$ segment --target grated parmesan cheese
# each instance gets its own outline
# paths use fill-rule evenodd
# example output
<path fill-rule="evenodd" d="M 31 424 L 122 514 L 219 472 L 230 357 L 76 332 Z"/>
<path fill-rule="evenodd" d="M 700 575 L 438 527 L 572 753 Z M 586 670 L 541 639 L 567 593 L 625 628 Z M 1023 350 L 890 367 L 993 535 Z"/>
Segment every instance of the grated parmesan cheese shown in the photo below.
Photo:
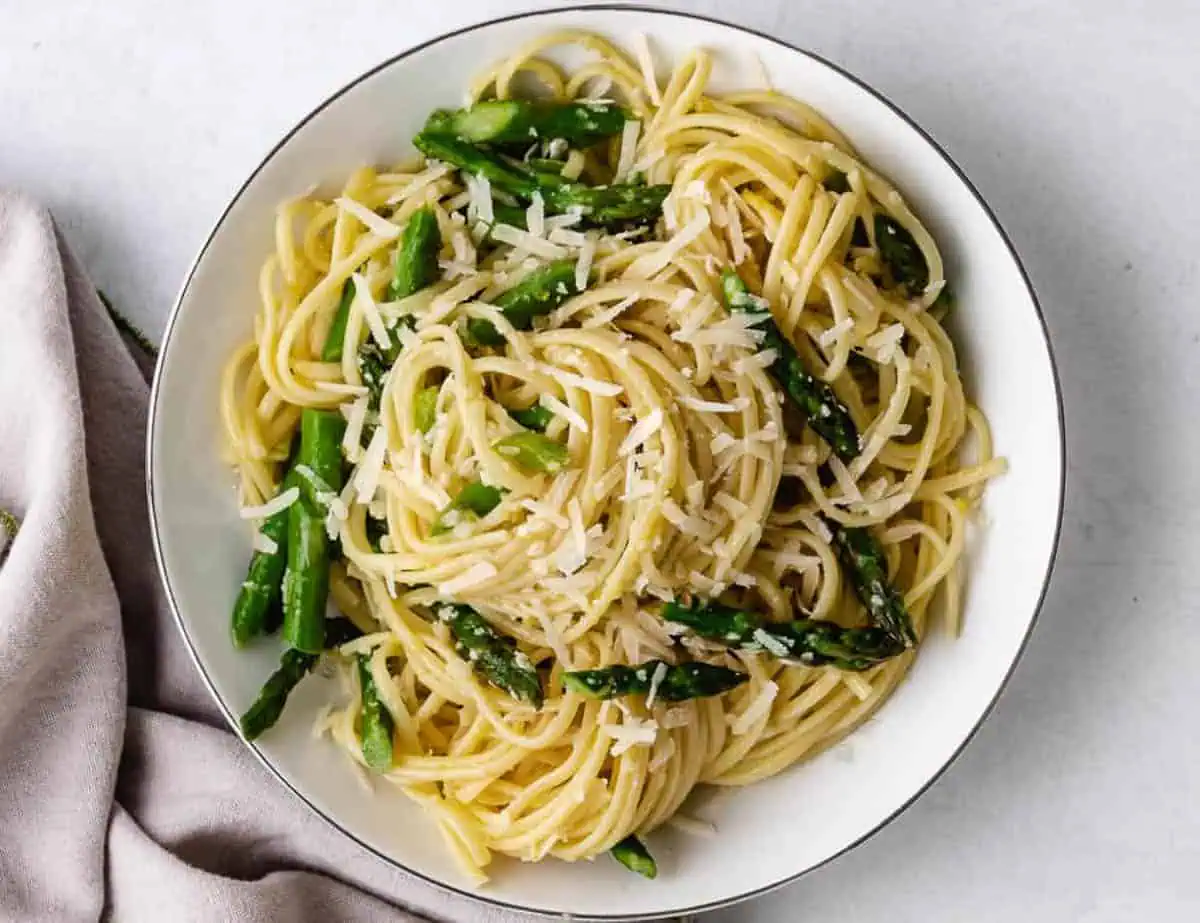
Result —
<path fill-rule="evenodd" d="M 349 197 L 344 196 L 336 199 L 335 203 L 342 211 L 351 215 L 358 220 L 373 233 L 386 239 L 393 240 L 397 238 L 401 232 L 401 228 L 389 221 L 381 217 L 361 203 Z"/>
<path fill-rule="evenodd" d="M 880 330 L 866 340 L 865 345 L 874 351 L 876 360 L 881 363 L 887 364 L 892 362 L 905 334 L 905 329 L 902 324 L 896 323 Z"/>
<path fill-rule="evenodd" d="M 637 302 L 639 295 L 633 294 L 623 299 L 607 309 L 597 312 L 584 320 L 582 326 L 589 329 L 600 327 L 612 322 L 628 308 Z"/>
<path fill-rule="evenodd" d="M 657 738 L 658 724 L 651 719 L 641 720 L 628 715 L 625 719 L 625 725 L 607 724 L 600 725 L 600 731 L 615 741 L 610 750 L 611 756 L 619 756 L 635 746 L 652 746 Z"/>
<path fill-rule="evenodd" d="M 587 288 L 592 266 L 596 252 L 597 242 L 594 236 L 589 234 L 585 236 L 585 240 L 580 250 L 575 269 L 575 286 L 577 291 L 582 291 Z"/>
<path fill-rule="evenodd" d="M 299 499 L 300 493 L 298 487 L 293 486 L 281 492 L 275 497 L 262 505 L 256 506 L 242 507 L 239 511 L 240 518 L 250 520 L 267 519 L 287 509 Z"/>
<path fill-rule="evenodd" d="M 360 502 L 368 504 L 372 501 L 377 490 L 382 471 L 387 444 L 387 437 L 384 427 L 380 426 L 374 432 L 362 461 L 356 471 L 353 480 Z"/>
<path fill-rule="evenodd" d="M 634 161 L 641 124 L 639 120 L 625 120 L 622 130 L 620 149 L 614 180 L 618 182 L 624 180 L 631 171 Z"/>
<path fill-rule="evenodd" d="M 564 248 L 549 241 L 535 236 L 528 232 L 505 224 L 497 224 L 492 229 L 492 237 L 499 242 L 506 243 L 524 250 L 536 256 L 551 260 L 565 257 L 568 253 Z"/>
<path fill-rule="evenodd" d="M 342 444 L 343 452 L 352 463 L 358 463 L 362 452 L 361 441 L 368 408 L 368 398 L 364 396 L 349 404 L 346 413 L 347 425 L 343 435 Z"/>
<path fill-rule="evenodd" d="M 854 326 L 854 322 L 853 318 L 847 317 L 821 333 L 817 339 L 819 345 L 823 347 L 828 347 L 832 345 L 842 338 L 844 334 L 850 332 Z"/>
<path fill-rule="evenodd" d="M 553 366 L 542 365 L 539 370 L 553 378 L 566 387 L 573 387 L 598 396 L 613 397 L 623 393 L 623 387 L 617 384 L 575 374 Z"/>
<path fill-rule="evenodd" d="M 589 432 L 589 427 L 584 417 L 572 407 L 549 394 L 542 394 L 539 399 L 540 404 L 557 415 L 563 417 L 570 424 L 585 434 Z"/>
<path fill-rule="evenodd" d="M 490 182 L 485 175 L 466 174 L 466 182 L 469 198 L 468 214 L 470 218 L 491 224 L 494 220 L 494 205 Z"/>
<path fill-rule="evenodd" d="M 278 550 L 278 546 L 277 542 L 267 535 L 261 532 L 255 532 L 253 539 L 252 547 L 255 551 L 262 552 L 266 554 L 273 554 Z"/>
<path fill-rule="evenodd" d="M 330 393 L 358 396 L 368 394 L 369 390 L 366 386 L 352 384 L 343 382 L 327 381 L 315 381 L 315 388 Z"/>
<path fill-rule="evenodd" d="M 544 200 L 540 193 L 535 192 L 531 198 L 531 203 L 526 211 L 526 220 L 529 233 L 538 239 L 546 236 Z"/>
<path fill-rule="evenodd" d="M 657 408 L 639 422 L 630 431 L 618 449 L 618 457 L 624 457 L 630 455 L 636 449 L 643 444 L 661 428 L 663 421 L 662 410 Z"/>
<path fill-rule="evenodd" d="M 649 689 L 646 700 L 646 704 L 647 710 L 652 707 L 657 696 L 660 685 L 666 677 L 668 670 L 667 664 L 663 662 L 659 662 L 651 676 Z"/>
<path fill-rule="evenodd" d="M 392 341 L 386 326 L 375 302 L 370 293 L 369 285 L 357 272 L 350 276 L 354 284 L 355 294 L 353 301 L 353 308 L 362 314 L 373 337 L 382 348 L 387 349 L 391 347 Z"/>
<path fill-rule="evenodd" d="M 695 411 L 719 414 L 738 412 L 748 406 L 748 399 L 740 399 L 736 402 L 722 402 L 708 401 L 683 395 L 679 400 L 683 405 Z"/>
<path fill-rule="evenodd" d="M 754 726 L 768 717 L 773 702 L 778 692 L 778 685 L 772 681 L 767 681 L 757 695 L 742 713 L 736 716 L 731 716 L 731 733 L 735 736 L 742 736 L 751 730 Z"/>
<path fill-rule="evenodd" d="M 653 253 L 640 257 L 627 271 L 630 276 L 641 278 L 648 278 L 668 266 L 680 252 L 708 229 L 710 225 L 710 216 L 706 209 L 699 212 L 665 243 Z"/>

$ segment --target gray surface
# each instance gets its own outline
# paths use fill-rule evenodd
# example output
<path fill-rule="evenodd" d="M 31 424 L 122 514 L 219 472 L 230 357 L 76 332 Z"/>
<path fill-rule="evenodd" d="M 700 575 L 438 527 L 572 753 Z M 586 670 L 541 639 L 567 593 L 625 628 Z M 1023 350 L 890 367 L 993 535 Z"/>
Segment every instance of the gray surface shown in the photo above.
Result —
<path fill-rule="evenodd" d="M 1022 255 L 1048 316 L 1065 388 L 1070 464 L 1068 510 L 1059 565 L 1038 632 L 995 713 L 953 769 L 911 810 L 861 849 L 777 895 L 713 920 L 970 921 L 1181 919 L 1200 906 L 1200 678 L 1199 477 L 1200 428 L 1193 424 L 1200 345 L 1200 315 L 1196 305 L 1200 191 L 1195 165 L 1200 127 L 1199 5 L 1188 2 L 1018 2 L 761 0 L 663 4 L 731 16 L 824 54 L 867 80 L 915 118 L 945 146 L 989 200 Z M 71 4 L 0 1 L 0 183 L 22 186 L 48 203 L 99 283 L 155 338 L 190 260 L 225 201 L 277 138 L 328 93 L 378 60 L 447 29 L 508 11 L 502 2 L 245 3 L 169 4 L 135 0 Z"/>

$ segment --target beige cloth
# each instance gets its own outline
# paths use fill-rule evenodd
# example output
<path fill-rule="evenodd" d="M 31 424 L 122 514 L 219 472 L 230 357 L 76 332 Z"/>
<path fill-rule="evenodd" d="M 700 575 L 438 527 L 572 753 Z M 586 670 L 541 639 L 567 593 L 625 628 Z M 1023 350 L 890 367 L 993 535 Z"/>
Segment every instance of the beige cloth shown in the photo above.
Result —
<path fill-rule="evenodd" d="M 0 189 L 0 506 L 24 521 L 0 568 L 0 920 L 63 921 L 114 919 L 121 923 L 209 921 L 474 920 L 497 922 L 530 919 L 450 896 L 383 863 L 326 824 L 270 777 L 224 724 L 171 624 L 153 562 L 146 507 L 143 460 L 148 389 L 144 372 L 103 311 L 82 269 L 56 234 L 48 214 L 26 199 Z"/>

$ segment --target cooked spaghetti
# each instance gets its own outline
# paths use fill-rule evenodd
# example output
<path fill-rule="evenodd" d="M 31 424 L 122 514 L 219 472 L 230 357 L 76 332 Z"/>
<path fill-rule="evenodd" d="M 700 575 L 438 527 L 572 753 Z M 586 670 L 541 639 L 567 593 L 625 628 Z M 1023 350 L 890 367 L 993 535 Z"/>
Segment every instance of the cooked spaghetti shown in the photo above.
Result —
<path fill-rule="evenodd" d="M 627 117 L 618 133 L 576 143 L 531 132 L 519 147 L 479 144 L 480 154 L 547 185 L 545 194 L 513 194 L 496 175 L 433 159 L 356 171 L 337 195 L 310 194 L 280 205 L 273 252 L 262 267 L 254 335 L 228 362 L 220 405 L 248 519 L 281 515 L 310 488 L 330 540 L 330 599 L 362 634 L 333 651 L 346 691 L 316 722 L 349 756 L 428 810 L 468 876 L 481 881 L 494 852 L 526 860 L 591 858 L 671 820 L 696 785 L 742 786 L 771 776 L 835 743 L 878 708 L 909 669 L 917 647 L 902 643 L 874 662 L 843 663 L 771 644 L 786 623 L 869 628 L 880 595 L 866 596 L 837 544 L 840 529 L 874 541 L 915 635 L 959 630 L 965 533 L 987 479 L 1001 472 L 983 415 L 967 399 L 943 319 L 951 303 L 936 242 L 888 181 L 858 159 L 849 141 L 808 105 L 767 89 L 708 96 L 709 54 L 690 52 L 660 85 L 646 48 L 631 56 L 596 35 L 564 31 L 532 41 L 471 85 L 471 102 L 511 99 L 533 81 L 548 100 Z M 280 487 L 304 411 L 334 411 L 343 421 L 344 483 L 330 485 L 306 469 L 295 490 Z M 829 406 L 799 413 L 766 330 L 778 331 L 819 394 L 847 416 L 857 442 L 837 452 L 819 425 Z M 475 612 L 540 690 L 524 697 L 496 682 L 451 623 L 456 611 Z M 663 606 L 715 601 L 763 616 L 751 640 L 706 636 L 664 617 Z M 421 212 L 437 242 L 435 279 L 400 298 L 392 287 L 411 220 Z M 669 191 L 650 220 L 604 218 L 554 189 Z M 653 663 L 638 693 L 599 698 L 563 685 L 568 672 Z M 661 685 L 674 664 L 720 666 L 736 683 L 724 693 L 667 698 Z M 569 274 L 537 317 L 506 310 L 504 292 L 567 262 Z M 585 49 L 589 61 L 567 74 L 543 53 L 562 44 Z M 368 716 L 387 720 L 382 768 L 366 750 Z M 254 541 L 260 555 L 282 553 L 265 529 Z M 740 306 L 722 283 L 745 286 Z"/>

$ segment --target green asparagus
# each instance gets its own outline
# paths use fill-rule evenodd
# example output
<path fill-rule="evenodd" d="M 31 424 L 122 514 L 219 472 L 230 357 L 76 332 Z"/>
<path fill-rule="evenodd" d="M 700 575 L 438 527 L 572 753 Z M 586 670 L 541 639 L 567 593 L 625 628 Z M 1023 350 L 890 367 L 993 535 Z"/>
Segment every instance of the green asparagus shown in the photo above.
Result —
<path fill-rule="evenodd" d="M 635 667 L 616 665 L 597 669 L 563 673 L 563 684 L 566 689 L 595 698 L 609 699 L 634 694 L 647 694 L 653 691 L 657 699 L 674 702 L 722 694 L 747 681 L 748 675 L 730 669 L 695 661 L 672 666 L 661 660 L 651 660 Z"/>
<path fill-rule="evenodd" d="M 559 214 L 577 208 L 592 224 L 605 225 L 654 219 L 660 214 L 663 202 L 671 187 L 667 185 L 618 184 L 594 187 L 575 182 L 556 181 L 521 164 L 506 162 L 490 152 L 479 149 L 466 142 L 442 134 L 420 133 L 413 142 L 428 158 L 444 161 L 461 170 L 486 178 L 494 188 L 526 202 L 531 201 L 535 193 L 541 195 L 548 213 Z"/>
<path fill-rule="evenodd" d="M 268 679 L 261 689 L 256 700 L 240 719 L 240 726 L 246 739 L 253 740 L 275 724 L 282 713 L 290 692 L 317 663 L 320 655 L 289 649 L 281 656 L 280 666 Z M 333 649 L 362 634 L 357 627 L 347 619 L 339 617 L 328 621 L 325 627 L 326 649 Z"/>
<path fill-rule="evenodd" d="M 411 315 L 403 315 L 389 329 L 391 336 L 390 345 L 385 348 L 379 345 L 373 338 L 369 338 L 360 346 L 357 359 L 360 376 L 363 384 L 369 389 L 369 408 L 376 411 L 380 407 L 386 376 L 395 363 L 403 347 L 395 332 L 400 325 L 415 330 L 416 318 Z"/>
<path fill-rule="evenodd" d="M 701 637 L 722 643 L 737 649 L 756 651 L 761 650 L 783 659 L 795 660 L 809 666 L 830 665 L 849 672 L 865 670 L 902 652 L 903 646 L 886 631 L 879 627 L 844 628 L 832 622 L 812 619 L 799 619 L 783 623 L 768 623 L 759 613 L 695 599 L 689 604 L 672 601 L 663 606 L 662 617 L 666 620 L 689 628 Z"/>
<path fill-rule="evenodd" d="M 318 653 L 323 647 L 325 612 L 329 583 L 329 541 L 325 528 L 325 515 L 313 497 L 301 489 L 301 497 L 288 509 L 287 564 L 282 584 L 284 614 L 283 637 L 292 648 L 308 653 Z M 340 413 L 306 409 L 301 414 L 301 441 L 296 466 L 305 466 L 335 493 L 342 484 L 341 438 L 346 424 Z"/>
<path fill-rule="evenodd" d="M 355 287 L 352 279 L 347 279 L 343 286 L 337 310 L 326 337 L 322 353 L 322 360 L 328 362 L 340 362 L 343 356 L 345 333 L 348 322 L 350 310 L 355 294 Z"/>
<path fill-rule="evenodd" d="M 231 629 L 234 646 L 241 647 L 258 635 L 265 633 L 270 612 L 281 601 L 281 586 L 287 559 L 286 551 L 289 520 L 289 510 L 285 509 L 266 519 L 260 528 L 260 533 L 275 543 L 275 551 L 256 551 L 252 556 L 246 579 L 242 584 L 233 609 Z M 280 493 L 297 486 L 298 478 L 294 470 L 290 468 L 282 483 Z"/>
<path fill-rule="evenodd" d="M 857 456 L 861 450 L 860 437 L 850 412 L 839 400 L 831 387 L 808 372 L 795 349 L 768 315 L 755 324 L 754 328 L 765 334 L 761 344 L 762 349 L 775 351 L 775 357 L 769 371 L 806 418 L 809 426 L 826 441 L 841 460 L 848 461 Z M 761 300 L 750 294 L 745 284 L 734 270 L 728 269 L 722 274 L 722 288 L 727 305 L 731 311 L 752 312 L 766 311 Z"/>
<path fill-rule="evenodd" d="M 433 427 L 436 421 L 437 413 L 437 405 L 439 397 L 440 389 L 436 387 L 427 387 L 418 392 L 414 399 L 414 420 L 419 432 L 428 433 Z"/>
<path fill-rule="evenodd" d="M 393 738 L 394 722 L 381 698 L 371 672 L 369 655 L 361 654 L 356 657 L 361 697 L 360 734 L 363 757 L 369 767 L 378 772 L 385 772 L 391 768 L 393 759 Z"/>
<path fill-rule="evenodd" d="M 253 741 L 278 721 L 291 691 L 317 662 L 318 656 L 292 649 L 284 652 L 278 669 L 271 675 L 263 686 L 256 700 L 240 719 L 241 730 L 247 740 Z"/>
<path fill-rule="evenodd" d="M 440 514 L 431 531 L 434 536 L 450 531 L 454 526 L 455 513 L 458 517 L 481 518 L 491 512 L 501 501 L 504 491 L 500 488 L 484 484 L 478 480 L 465 485 L 451 502 Z"/>
<path fill-rule="evenodd" d="M 476 610 L 464 604 L 446 604 L 438 607 L 435 614 L 448 623 L 458 645 L 460 654 L 472 663 L 473 667 L 490 682 L 516 698 L 540 708 L 543 701 L 543 692 L 538 674 L 526 656 L 516 648 L 514 642 L 498 633 Z"/>
<path fill-rule="evenodd" d="M 923 293 L 928 283 L 929 273 L 926 259 L 909 231 L 894 219 L 884 213 L 876 213 L 874 220 L 875 241 L 883 262 L 890 272 L 893 281 L 909 297 L 914 297 Z"/>
<path fill-rule="evenodd" d="M 396 253 L 393 279 L 390 285 L 389 294 L 393 300 L 407 297 L 433 283 L 438 277 L 438 253 L 441 248 L 441 238 L 436 215 L 431 207 L 425 206 L 414 212 L 404 227 Z"/>
<path fill-rule="evenodd" d="M 556 473 L 565 467 L 570 457 L 566 446 L 552 440 L 540 433 L 532 431 L 523 431 L 502 438 L 493 443 L 493 449 L 527 470 Z"/>
<path fill-rule="evenodd" d="M 547 264 L 535 270 L 514 286 L 496 297 L 493 303 L 518 330 L 529 330 L 532 326 L 534 318 L 548 314 L 581 290 L 576 286 L 576 263 L 572 260 L 564 259 Z M 477 344 L 494 346 L 503 343 L 503 338 L 489 321 L 473 317 L 468 323 L 468 334 Z"/>
<path fill-rule="evenodd" d="M 477 103 L 465 109 L 435 111 L 427 121 L 424 131 L 433 134 L 447 134 L 472 143 L 507 144 L 512 143 L 527 144 L 533 141 L 561 138 L 574 145 L 585 146 L 622 131 L 627 115 L 623 109 L 612 105 L 596 103 L 563 103 L 517 100 L 491 100 Z"/>
<path fill-rule="evenodd" d="M 553 412 L 538 402 L 526 408 L 516 409 L 508 409 L 509 416 L 519 424 L 527 429 L 537 432 L 544 432 L 554 416 Z"/>
<path fill-rule="evenodd" d="M 848 528 L 827 519 L 833 535 L 834 543 L 855 593 L 866 610 L 873 625 L 877 626 L 906 647 L 911 647 L 918 641 L 902 596 L 888 581 L 886 557 L 881 546 L 866 528 Z"/>
<path fill-rule="evenodd" d="M 610 852 L 615 859 L 627 868 L 649 879 L 654 879 L 658 873 L 656 863 L 646 847 L 637 836 L 631 834 L 613 847 Z"/>

